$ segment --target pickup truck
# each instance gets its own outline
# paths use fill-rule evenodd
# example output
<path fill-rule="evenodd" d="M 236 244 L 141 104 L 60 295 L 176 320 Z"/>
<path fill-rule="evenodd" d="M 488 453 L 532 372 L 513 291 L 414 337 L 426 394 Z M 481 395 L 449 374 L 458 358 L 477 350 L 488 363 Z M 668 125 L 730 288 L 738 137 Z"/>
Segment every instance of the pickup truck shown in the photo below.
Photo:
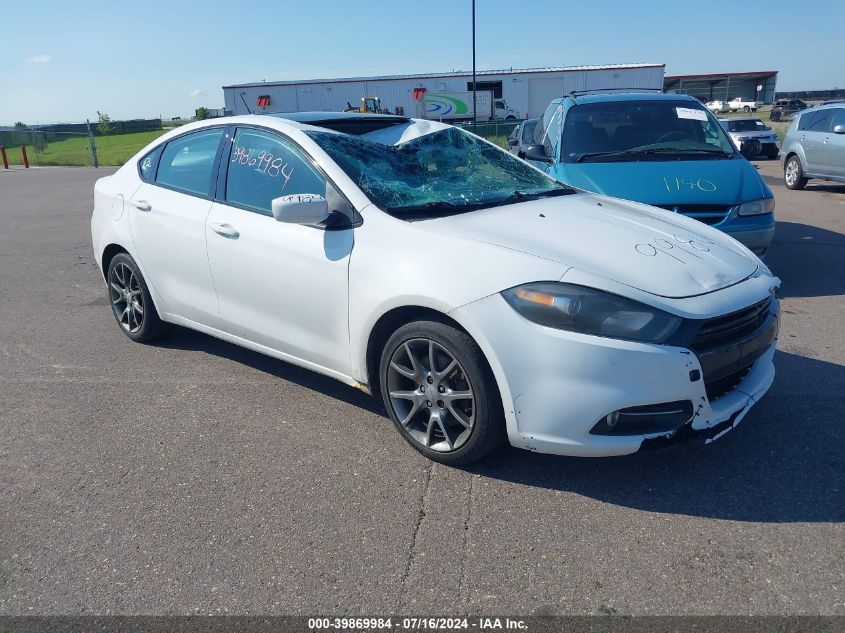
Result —
<path fill-rule="evenodd" d="M 747 113 L 756 111 L 758 108 L 757 102 L 743 99 L 742 97 L 737 97 L 727 102 L 731 112 L 736 112 L 741 110 Z"/>

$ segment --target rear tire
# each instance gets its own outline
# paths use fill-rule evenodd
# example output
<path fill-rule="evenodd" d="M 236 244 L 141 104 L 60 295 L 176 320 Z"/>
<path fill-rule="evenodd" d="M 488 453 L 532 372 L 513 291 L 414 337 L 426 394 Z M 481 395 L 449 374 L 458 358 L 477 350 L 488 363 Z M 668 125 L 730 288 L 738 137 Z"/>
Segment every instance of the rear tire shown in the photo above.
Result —
<path fill-rule="evenodd" d="M 114 316 L 121 330 L 132 340 L 139 343 L 147 343 L 160 338 L 169 332 L 171 326 L 160 319 L 144 278 L 135 260 L 126 253 L 119 253 L 110 260 L 107 275 L 108 295 Z"/>
<path fill-rule="evenodd" d="M 808 180 L 803 174 L 803 170 L 799 159 L 797 155 L 792 155 L 786 162 L 784 168 L 784 176 L 785 186 L 791 190 L 802 190 L 806 185 Z"/>
<path fill-rule="evenodd" d="M 399 328 L 388 340 L 382 352 L 379 368 L 380 391 L 389 416 L 402 437 L 416 450 L 433 461 L 453 466 L 464 465 L 482 458 L 506 442 L 507 436 L 502 401 L 492 372 L 480 348 L 469 335 L 446 323 L 428 320 L 409 323 Z"/>

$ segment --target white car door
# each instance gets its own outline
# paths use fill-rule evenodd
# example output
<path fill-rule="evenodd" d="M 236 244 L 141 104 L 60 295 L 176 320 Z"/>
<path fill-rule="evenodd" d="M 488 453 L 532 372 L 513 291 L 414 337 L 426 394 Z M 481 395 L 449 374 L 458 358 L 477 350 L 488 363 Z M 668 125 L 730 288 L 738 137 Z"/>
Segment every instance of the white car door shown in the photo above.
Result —
<path fill-rule="evenodd" d="M 281 195 L 308 193 L 326 196 L 327 180 L 297 146 L 277 133 L 260 129 L 241 127 L 236 130 L 232 144 L 224 159 L 228 167 L 224 199 L 214 203 L 207 221 L 207 245 L 208 259 L 218 296 L 223 330 L 235 336 L 317 366 L 348 374 L 350 362 L 348 323 L 348 266 L 353 244 L 353 229 L 348 224 L 342 229 L 332 230 L 321 227 L 282 223 L 273 219 L 270 202 Z"/>
<path fill-rule="evenodd" d="M 209 270 L 205 240 L 205 223 L 211 208 L 211 189 L 216 171 L 218 152 L 225 128 L 221 126 L 186 134 L 169 141 L 165 147 L 141 161 L 150 171 L 143 183 L 129 200 L 130 228 L 135 249 L 148 284 L 152 285 L 160 299 L 159 311 L 213 327 L 219 326 L 218 301 Z M 155 160 L 160 151 L 160 157 L 155 171 Z"/>

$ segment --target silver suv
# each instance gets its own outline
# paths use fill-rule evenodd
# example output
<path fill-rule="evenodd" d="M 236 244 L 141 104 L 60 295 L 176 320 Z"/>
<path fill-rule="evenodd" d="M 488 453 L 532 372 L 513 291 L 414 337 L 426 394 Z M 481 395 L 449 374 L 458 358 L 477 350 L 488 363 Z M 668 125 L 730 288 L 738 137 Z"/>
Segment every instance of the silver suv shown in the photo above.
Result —
<path fill-rule="evenodd" d="M 780 156 L 784 170 L 784 178 L 787 189 L 803 189 L 810 177 L 833 181 L 845 182 L 845 101 L 823 104 L 803 111 L 796 115 L 785 136 Z"/>

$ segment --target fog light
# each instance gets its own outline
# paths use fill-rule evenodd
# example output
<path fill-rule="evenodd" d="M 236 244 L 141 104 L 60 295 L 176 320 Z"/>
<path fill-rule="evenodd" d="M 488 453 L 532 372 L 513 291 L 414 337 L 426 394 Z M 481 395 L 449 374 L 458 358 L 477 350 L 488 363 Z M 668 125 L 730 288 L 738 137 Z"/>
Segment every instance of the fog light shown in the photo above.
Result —
<path fill-rule="evenodd" d="M 612 412 L 602 418 L 595 424 L 590 433 L 596 435 L 645 435 L 655 433 L 664 433 L 676 430 L 688 422 L 693 417 L 693 405 L 690 400 L 631 407 Z"/>

